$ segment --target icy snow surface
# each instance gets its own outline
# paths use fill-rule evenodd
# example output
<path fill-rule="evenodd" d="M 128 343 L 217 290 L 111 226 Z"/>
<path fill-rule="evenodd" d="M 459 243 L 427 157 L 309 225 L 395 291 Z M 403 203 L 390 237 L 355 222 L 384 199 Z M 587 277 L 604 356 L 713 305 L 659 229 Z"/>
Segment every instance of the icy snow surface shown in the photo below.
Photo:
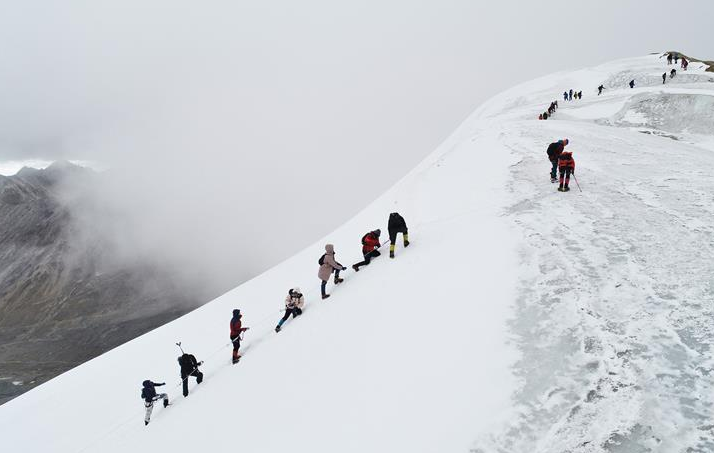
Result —
<path fill-rule="evenodd" d="M 713 75 L 696 65 L 663 86 L 659 75 L 669 69 L 663 57 L 647 56 L 537 79 L 496 96 L 476 111 L 443 145 L 379 199 L 324 240 L 194 312 L 107 353 L 1 406 L 0 425 L 3 451 L 56 452 L 242 451 L 259 452 L 709 452 L 714 451 L 714 362 L 712 358 L 714 274 L 714 158 Z M 358 273 L 347 271 L 341 286 L 328 285 L 330 299 L 320 301 L 317 262 L 325 242 L 335 243 L 338 261 L 347 266 L 359 260 L 360 236 L 371 228 L 386 229 L 388 212 L 400 211 L 409 223 L 412 245 L 404 250 L 399 239 L 396 260 L 383 255 Z M 570 139 L 582 192 L 558 193 L 548 179 L 547 143 L 565 137 Z M 176 340 L 205 363 L 205 380 L 185 399 L 180 395 Z M 173 405 L 155 409 L 150 426 L 144 427 L 140 385 L 145 378 L 166 382 Z M 279 335 L 273 331 L 286 290 L 301 285 L 308 300 L 304 316 L 288 321 Z M 242 308 L 247 331 L 241 364 L 229 365 L 228 324 L 232 308 Z M 552 119 L 538 122 L 537 116 L 555 98 L 561 106 Z M 583 90 L 583 100 L 562 102 L 563 90 Z M 635 90 L 625 86 L 635 74 L 639 81 Z M 597 97 L 598 84 L 605 83 L 606 91 Z"/>

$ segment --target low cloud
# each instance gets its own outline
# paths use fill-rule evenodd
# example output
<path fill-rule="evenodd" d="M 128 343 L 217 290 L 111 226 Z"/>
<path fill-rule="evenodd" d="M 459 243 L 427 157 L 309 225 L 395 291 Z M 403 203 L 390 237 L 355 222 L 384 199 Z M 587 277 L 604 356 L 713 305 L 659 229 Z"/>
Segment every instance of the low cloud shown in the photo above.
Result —
<path fill-rule="evenodd" d="M 649 3 L 647 8 L 618 4 L 578 5 L 562 0 L 532 5 L 514 1 L 489 4 L 467 1 L 434 2 L 370 1 L 349 5 L 326 1 L 201 3 L 180 1 L 124 2 L 73 1 L 54 4 L 32 0 L 7 5 L 0 20 L 4 45 L 0 73 L 0 162 L 63 159 L 94 161 L 110 169 L 93 195 L 93 207 L 76 213 L 86 230 L 105 235 L 116 245 L 117 254 L 166 260 L 182 270 L 214 276 L 221 286 L 238 283 L 324 235 L 385 190 L 437 146 L 480 101 L 513 84 L 545 73 L 670 47 L 669 36 L 649 24 L 669 21 L 669 10 Z M 676 38 L 694 54 L 711 41 L 710 26 L 691 23 Z M 690 21 L 703 21 L 714 6 L 700 6 L 695 13 L 677 12 Z M 474 177 L 489 169 L 474 169 Z"/>

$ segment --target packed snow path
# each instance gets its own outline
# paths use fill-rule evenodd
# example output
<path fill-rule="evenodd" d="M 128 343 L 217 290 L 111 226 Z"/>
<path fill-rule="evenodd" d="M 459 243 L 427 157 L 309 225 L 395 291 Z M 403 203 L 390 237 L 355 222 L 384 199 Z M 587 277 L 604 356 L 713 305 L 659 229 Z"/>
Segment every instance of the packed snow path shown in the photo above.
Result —
<path fill-rule="evenodd" d="M 499 95 L 477 110 L 437 151 L 364 211 L 314 246 L 196 311 L 81 366 L 0 407 L 4 445 L 13 451 L 222 451 L 229 448 L 260 452 L 299 451 L 578 453 L 613 452 L 709 452 L 714 450 L 712 330 L 714 202 L 714 121 L 711 111 L 714 76 L 693 63 L 686 75 L 663 87 L 658 75 L 669 68 L 664 59 L 649 56 L 537 79 Z M 406 217 L 413 246 L 398 249 L 395 261 L 384 255 L 356 274 L 348 270 L 340 287 L 327 286 L 333 297 L 320 302 L 316 263 L 325 242 L 335 243 L 338 261 L 347 266 L 359 260 L 359 239 L 367 230 L 385 226 L 388 213 L 397 210 Z M 572 192 L 560 194 L 548 178 L 547 143 L 569 137 L 583 193 L 571 180 Z M 205 362 L 203 384 L 190 383 L 191 396 L 180 397 L 175 340 Z M 146 378 L 168 382 L 173 406 L 155 409 L 150 426 L 144 428 L 140 384 Z M 288 321 L 279 335 L 273 332 L 287 288 L 302 286 L 308 303 L 304 316 Z M 229 366 L 228 322 L 232 308 L 242 308 L 247 332 L 241 364 Z M 583 91 L 583 100 L 563 102 L 552 120 L 537 121 L 538 112 L 570 88 Z M 634 91 L 623 86 L 635 73 L 639 83 Z M 595 96 L 599 83 L 607 86 L 603 96 Z"/>
<path fill-rule="evenodd" d="M 714 135 L 714 114 L 708 108 L 714 101 L 714 86 L 703 92 L 697 85 L 689 92 L 677 85 L 678 95 L 669 87 L 642 88 L 632 99 L 626 89 L 581 102 L 561 103 L 560 118 L 583 118 L 616 105 L 620 107 L 611 117 L 594 115 L 593 123 L 580 121 L 512 122 L 503 142 L 519 161 L 511 167 L 513 202 L 508 211 L 523 233 L 520 293 L 511 326 L 522 354 L 516 370 L 523 383 L 515 399 L 518 414 L 498 433 L 481 440 L 476 451 L 529 452 L 675 451 L 714 452 L 714 363 L 712 359 L 714 279 L 714 157 L 710 136 L 694 136 L 686 132 L 707 130 Z M 571 141 L 566 150 L 573 151 L 582 193 L 571 178 L 571 193 L 556 192 L 557 184 L 547 183 L 549 166 L 543 145 L 565 136 Z M 619 118 L 637 116 L 639 124 L 621 128 L 610 127 Z M 653 57 L 634 64 L 627 60 L 631 70 L 646 74 Z M 695 80 L 714 80 L 714 75 L 691 74 Z M 662 130 L 661 124 L 681 126 Z"/>
<path fill-rule="evenodd" d="M 525 243 L 520 252 L 525 266 L 512 327 L 523 355 L 516 368 L 524 383 L 516 399 L 521 411 L 487 451 L 550 452 L 579 451 L 686 451 L 709 451 L 713 449 L 711 356 L 712 330 L 712 287 L 714 240 L 713 208 L 714 180 L 708 169 L 714 168 L 714 153 L 631 131 L 609 131 L 605 137 L 600 126 L 562 122 L 538 128 L 531 122 L 523 122 L 510 134 L 507 145 L 522 159 L 512 168 L 514 202 L 508 214 L 523 229 Z M 541 144 L 550 138 L 567 135 L 576 161 L 582 194 L 571 178 L 572 192 L 561 194 L 547 181 L 548 164 Z"/>

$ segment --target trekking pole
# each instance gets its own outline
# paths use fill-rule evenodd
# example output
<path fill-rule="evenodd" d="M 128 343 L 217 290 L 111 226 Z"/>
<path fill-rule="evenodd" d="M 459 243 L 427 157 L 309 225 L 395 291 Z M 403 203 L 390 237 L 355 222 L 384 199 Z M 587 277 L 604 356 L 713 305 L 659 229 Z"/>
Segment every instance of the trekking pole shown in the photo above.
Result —
<path fill-rule="evenodd" d="M 580 192 L 582 192 L 582 191 L 581 187 L 580 187 L 576 177 L 575 176 L 574 172 L 572 175 L 575 181 L 578 188 L 579 188 Z"/>
<path fill-rule="evenodd" d="M 182 354 L 186 354 L 185 353 L 182 348 L 181 346 L 181 342 L 180 341 L 176 343 L 175 343 L 180 349 L 182 353 Z"/>

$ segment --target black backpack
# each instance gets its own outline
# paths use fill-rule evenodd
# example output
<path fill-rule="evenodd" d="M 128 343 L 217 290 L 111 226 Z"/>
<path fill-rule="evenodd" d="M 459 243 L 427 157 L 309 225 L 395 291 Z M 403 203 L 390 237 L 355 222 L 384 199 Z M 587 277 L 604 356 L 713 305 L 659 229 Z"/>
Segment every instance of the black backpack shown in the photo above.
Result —
<path fill-rule="evenodd" d="M 156 395 L 155 387 L 153 385 L 150 381 L 144 381 L 141 396 L 145 401 L 149 401 L 153 399 Z"/>
<path fill-rule="evenodd" d="M 326 254 L 324 254 L 319 258 L 318 263 L 320 266 L 324 265 L 324 261 L 325 257 Z"/>
<path fill-rule="evenodd" d="M 552 159 L 555 155 L 557 152 L 559 147 L 559 143 L 555 142 L 549 145 L 547 149 L 547 153 L 548 157 Z"/>
<path fill-rule="evenodd" d="M 191 354 L 185 354 L 178 357 L 178 362 L 180 366 L 182 371 L 191 372 L 198 368 L 198 364 L 196 358 Z"/>

